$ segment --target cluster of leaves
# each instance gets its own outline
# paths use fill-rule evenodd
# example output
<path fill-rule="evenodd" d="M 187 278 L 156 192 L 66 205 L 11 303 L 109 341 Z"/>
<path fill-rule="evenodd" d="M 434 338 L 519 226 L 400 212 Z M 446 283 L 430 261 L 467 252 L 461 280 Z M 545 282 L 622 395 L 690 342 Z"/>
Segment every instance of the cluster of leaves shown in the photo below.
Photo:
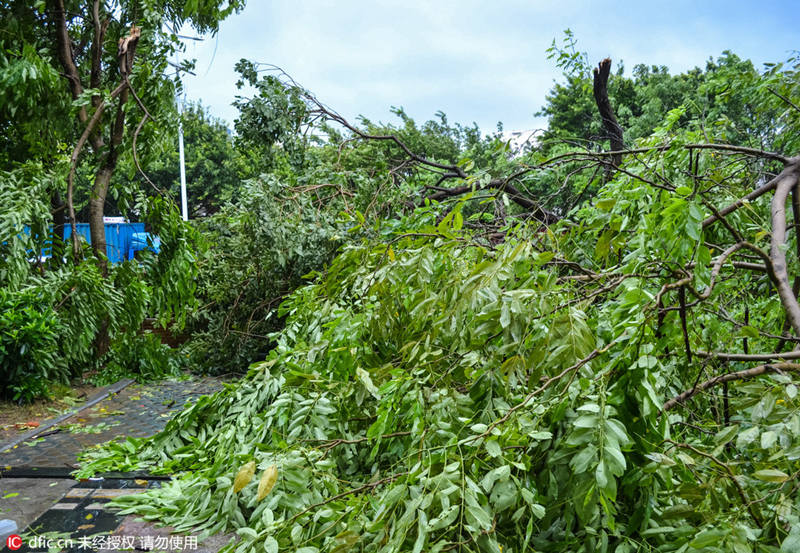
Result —
<path fill-rule="evenodd" d="M 323 269 L 340 245 L 351 242 L 372 231 L 372 223 L 399 213 L 420 200 L 414 196 L 426 185 L 434 185 L 438 176 L 410 165 L 403 167 L 403 152 L 395 145 L 359 140 L 328 123 L 306 104 L 308 93 L 294 83 L 279 79 L 274 69 L 243 60 L 236 66 L 242 76 L 241 85 L 255 88 L 253 98 L 239 97 L 240 118 L 236 122 L 237 136 L 233 146 L 236 159 L 250 161 L 252 166 L 264 172 L 258 178 L 246 179 L 229 192 L 231 199 L 219 213 L 194 223 L 210 247 L 200 258 L 200 274 L 197 279 L 200 308 L 191 317 L 192 338 L 187 346 L 196 366 L 210 372 L 241 372 L 248 364 L 263 357 L 272 345 L 267 335 L 283 326 L 276 308 L 283 298 L 304 282 L 303 275 Z M 360 120 L 366 132 L 375 135 L 396 135 L 421 156 L 446 163 L 461 163 L 482 176 L 500 172 L 511 157 L 497 136 L 482 137 L 479 128 L 451 124 L 444 114 L 419 125 L 401 109 L 392 109 L 400 123 L 388 124 Z"/>
<path fill-rule="evenodd" d="M 34 290 L 16 293 L 0 288 L 0 388 L 15 401 L 28 402 L 37 397 L 47 394 L 47 381 L 66 381 L 67 376 L 66 368 L 57 355 L 58 348 L 59 324 L 56 314 L 49 305 L 43 303 Z"/>
<path fill-rule="evenodd" d="M 220 213 L 196 223 L 207 245 L 198 261 L 199 273 L 197 277 L 199 308 L 192 313 L 188 329 L 193 337 L 185 348 L 199 368 L 209 372 L 238 372 L 257 359 L 263 359 L 270 346 L 269 334 L 281 327 L 281 318 L 276 315 L 277 307 L 286 295 L 298 287 L 306 274 L 323 267 L 333 256 L 345 233 L 333 210 L 319 210 L 312 205 L 313 198 L 281 182 L 272 175 L 246 181 L 239 191 L 239 201 L 226 206 Z"/>
<path fill-rule="evenodd" d="M 144 382 L 158 380 L 168 377 L 179 377 L 185 366 L 185 360 L 167 345 L 162 343 L 159 337 L 150 331 L 139 334 L 124 334 L 112 344 L 107 363 L 103 370 L 95 375 L 92 380 L 97 385 L 104 385 L 113 383 L 125 377 L 135 378 L 139 382 Z"/>
<path fill-rule="evenodd" d="M 581 301 L 577 286 L 550 268 L 558 259 L 552 251 L 535 247 L 536 237 L 521 228 L 495 250 L 475 243 L 455 215 L 436 225 L 434 213 L 385 228 L 382 243 L 347 247 L 318 282 L 298 290 L 280 308 L 289 318 L 266 362 L 254 364 L 245 380 L 183 412 L 152 440 L 131 440 L 90 453 L 80 476 L 111 469 L 143 469 L 183 475 L 163 489 L 119 500 L 119 507 L 183 529 L 201 529 L 210 533 L 235 530 L 241 538 L 236 551 L 332 551 L 347 547 L 367 551 L 498 551 L 615 551 L 752 550 L 753 544 L 795 543 L 787 531 L 798 518 L 796 499 L 783 484 L 796 469 L 800 441 L 797 391 L 780 377 L 742 386 L 731 399 L 734 416 L 728 427 L 705 420 L 706 433 L 686 432 L 683 415 L 661 415 L 661 404 L 694 377 L 676 359 L 661 352 L 681 342 L 679 332 L 659 340 L 651 306 L 655 290 L 645 278 L 632 277 L 604 302 Z M 250 478 L 275 464 L 278 481 L 265 498 Z M 767 499 L 756 521 L 744 509 L 738 491 Z M 727 473 L 726 456 L 738 458 L 735 477 Z M 630 263 L 647 265 L 640 252 L 631 253 Z M 555 235 L 541 244 L 558 248 Z"/>

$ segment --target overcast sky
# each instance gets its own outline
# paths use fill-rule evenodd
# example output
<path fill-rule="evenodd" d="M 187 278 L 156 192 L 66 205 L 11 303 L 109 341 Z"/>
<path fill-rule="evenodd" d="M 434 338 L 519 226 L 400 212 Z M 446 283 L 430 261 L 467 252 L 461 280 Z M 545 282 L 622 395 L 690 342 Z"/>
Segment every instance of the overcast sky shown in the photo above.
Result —
<path fill-rule="evenodd" d="M 351 120 L 360 114 L 379 121 L 391 122 L 390 106 L 401 106 L 417 121 L 429 120 L 440 109 L 452 122 L 476 123 L 486 132 L 492 132 L 500 120 L 507 130 L 526 130 L 544 126 L 544 120 L 534 117 L 560 72 L 544 52 L 555 37 L 559 42 L 566 28 L 572 29 L 578 41 L 578 49 L 588 52 L 592 64 L 606 57 L 623 61 L 628 75 L 636 63 L 666 65 L 675 73 L 699 66 L 728 48 L 757 64 L 785 60 L 791 50 L 800 49 L 800 10 L 793 1 L 756 1 L 589 2 L 568 0 L 548 1 L 395 1 L 249 0 L 243 12 L 224 21 L 218 34 L 201 42 L 188 41 L 184 57 L 197 58 L 196 77 L 185 78 L 187 99 L 205 103 L 215 115 L 232 124 L 238 112 L 230 105 L 236 95 L 234 64 L 241 58 L 278 65 L 326 104 Z"/>

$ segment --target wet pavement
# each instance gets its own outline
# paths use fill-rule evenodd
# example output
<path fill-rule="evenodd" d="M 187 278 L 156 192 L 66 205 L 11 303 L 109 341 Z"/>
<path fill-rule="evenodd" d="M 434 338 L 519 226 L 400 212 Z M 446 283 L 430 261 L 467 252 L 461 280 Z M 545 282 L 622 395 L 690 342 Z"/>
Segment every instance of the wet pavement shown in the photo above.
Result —
<path fill-rule="evenodd" d="M 178 411 L 182 409 L 187 401 L 192 401 L 203 395 L 212 393 L 222 388 L 220 380 L 210 378 L 180 381 L 167 381 L 142 385 L 132 384 L 94 405 L 77 413 L 57 426 L 41 432 L 38 437 L 34 437 L 0 453 L 0 470 L 6 471 L 10 468 L 29 467 L 42 467 L 68 469 L 74 468 L 78 454 L 85 448 L 117 438 L 150 436 L 162 430 L 170 418 Z"/>
<path fill-rule="evenodd" d="M 1 478 L 0 483 L 0 519 L 10 519 L 15 521 L 19 529 L 25 528 L 39 517 L 61 498 L 76 483 L 73 479 L 11 478 Z"/>
<path fill-rule="evenodd" d="M 77 482 L 69 477 L 79 453 L 87 447 L 115 439 L 150 436 L 162 430 L 168 421 L 189 402 L 223 388 L 222 381 L 211 378 L 198 378 L 184 381 L 167 381 L 142 385 L 132 384 L 32 437 L 3 451 L 5 445 L 0 445 L 0 519 L 10 518 L 18 524 L 21 547 L 13 551 L 29 552 L 44 551 L 76 552 L 137 551 L 192 551 L 196 553 L 214 553 L 229 541 L 230 536 L 213 536 L 200 544 L 196 536 L 172 535 L 169 528 L 159 528 L 131 517 L 120 516 L 105 506 L 113 498 L 160 486 L 161 480 L 131 474 L 118 478 L 105 477 Z M 4 546 L 3 553 L 11 550 Z"/>
<path fill-rule="evenodd" d="M 215 553 L 233 538 L 231 534 L 212 536 L 202 540 L 195 534 L 173 534 L 170 527 L 157 527 L 134 516 L 121 516 L 107 506 L 113 499 L 126 495 L 138 493 L 161 485 L 161 481 L 138 479 L 105 479 L 99 478 L 76 482 L 72 481 L 57 501 L 23 531 L 19 532 L 19 547 L 13 550 L 22 553 L 53 551 L 64 553 L 104 553 L 112 551 L 146 551 L 172 553 L 187 551 L 194 553 Z M 10 553 L 12 549 L 6 545 L 0 552 Z"/>

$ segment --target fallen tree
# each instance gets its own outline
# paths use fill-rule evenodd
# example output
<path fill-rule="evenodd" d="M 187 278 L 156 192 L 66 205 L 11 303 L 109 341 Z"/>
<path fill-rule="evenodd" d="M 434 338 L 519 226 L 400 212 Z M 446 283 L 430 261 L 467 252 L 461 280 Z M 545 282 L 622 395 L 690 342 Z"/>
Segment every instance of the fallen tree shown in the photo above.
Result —
<path fill-rule="evenodd" d="M 798 295 L 800 204 L 798 191 L 798 113 L 782 101 L 780 152 L 727 143 L 700 119 L 678 124 L 689 108 L 669 113 L 653 134 L 625 149 L 567 151 L 521 163 L 504 177 L 470 173 L 466 164 L 446 164 L 417 154 L 395 136 L 367 134 L 306 95 L 310 112 L 349 128 L 350 139 L 389 142 L 436 179 L 423 206 L 384 221 L 360 243 L 346 247 L 315 282 L 294 292 L 281 306 L 287 327 L 274 336 L 278 346 L 239 383 L 186 409 L 155 438 L 108 445 L 87 454 L 80 476 L 108 470 L 144 469 L 181 475 L 162 489 L 117 500 L 120 508 L 185 530 L 236 531 L 236 551 L 520 551 L 794 551 L 799 543 L 800 418 L 794 346 L 800 338 Z M 524 195 L 523 185 L 558 169 L 566 178 L 575 171 L 605 175 L 591 203 L 549 219 L 545 203 Z M 491 239 L 474 206 L 488 195 L 491 201 L 509 200 L 520 207 L 487 229 L 502 236 Z M 777 105 L 768 87 L 793 87 L 795 72 L 765 74 L 754 109 L 772 110 Z"/>

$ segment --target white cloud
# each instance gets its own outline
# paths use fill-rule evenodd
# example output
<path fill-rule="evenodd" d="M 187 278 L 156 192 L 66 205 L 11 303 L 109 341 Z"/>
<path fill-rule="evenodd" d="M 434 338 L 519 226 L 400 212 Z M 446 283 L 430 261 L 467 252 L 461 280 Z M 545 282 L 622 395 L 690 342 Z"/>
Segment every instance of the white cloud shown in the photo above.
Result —
<path fill-rule="evenodd" d="M 607 56 L 624 61 L 628 71 L 637 63 L 666 65 L 676 72 L 703 65 L 707 59 L 728 48 L 759 63 L 779 59 L 796 44 L 794 26 L 779 15 L 787 10 L 762 1 L 757 15 L 747 3 L 713 1 L 698 4 L 683 0 L 667 3 L 616 3 L 569 1 L 552 2 L 500 1 L 379 1 L 368 2 L 307 0 L 299 2 L 251 0 L 243 13 L 223 22 L 219 37 L 188 45 L 186 55 L 197 58 L 198 77 L 186 79 L 188 96 L 210 105 L 214 113 L 232 123 L 237 113 L 230 105 L 236 93 L 233 66 L 241 57 L 279 65 L 331 107 L 350 119 L 361 113 L 374 120 L 389 120 L 389 106 L 404 106 L 412 117 L 424 120 L 443 109 L 452 121 L 477 122 L 487 132 L 501 119 L 508 129 L 527 129 L 542 124 L 533 117 L 560 71 L 545 57 L 545 48 L 568 27 L 573 28 L 580 49 L 588 51 L 592 63 Z"/>

